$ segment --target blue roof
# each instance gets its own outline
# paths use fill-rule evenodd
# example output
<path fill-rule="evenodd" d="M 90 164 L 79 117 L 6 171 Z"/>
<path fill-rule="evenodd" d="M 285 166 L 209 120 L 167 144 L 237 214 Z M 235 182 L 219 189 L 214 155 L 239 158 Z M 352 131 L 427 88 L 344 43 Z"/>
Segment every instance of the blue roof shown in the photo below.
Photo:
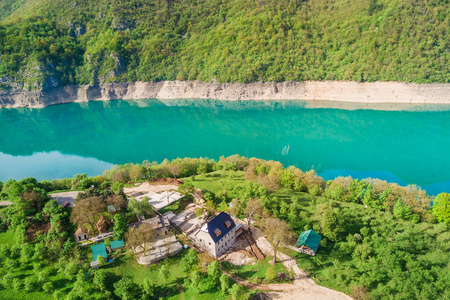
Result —
<path fill-rule="evenodd" d="M 119 239 L 121 240 L 112 241 L 110 244 L 111 249 L 113 250 L 119 248 L 124 247 L 124 241 L 123 239 Z"/>
<path fill-rule="evenodd" d="M 97 245 L 91 246 L 91 248 L 93 257 L 93 261 L 96 261 L 98 257 L 98 256 L 102 256 L 106 258 L 107 258 L 107 254 L 106 247 L 104 243 L 102 243 Z"/>
<path fill-rule="evenodd" d="M 224 212 L 221 212 L 221 213 L 208 222 L 207 226 L 209 235 L 210 235 L 214 242 L 216 243 L 224 236 L 234 228 L 236 227 L 236 226 L 230 215 Z M 217 236 L 214 232 L 215 228 L 220 230 L 220 235 Z M 225 223 L 227 221 L 231 222 L 231 226 L 227 227 Z"/>
<path fill-rule="evenodd" d="M 296 246 L 299 247 L 302 245 L 304 245 L 308 247 L 314 251 L 315 254 L 317 251 L 321 237 L 319 234 L 314 231 L 315 230 L 310 229 L 310 230 L 302 232 L 299 237 L 296 243 Z"/>

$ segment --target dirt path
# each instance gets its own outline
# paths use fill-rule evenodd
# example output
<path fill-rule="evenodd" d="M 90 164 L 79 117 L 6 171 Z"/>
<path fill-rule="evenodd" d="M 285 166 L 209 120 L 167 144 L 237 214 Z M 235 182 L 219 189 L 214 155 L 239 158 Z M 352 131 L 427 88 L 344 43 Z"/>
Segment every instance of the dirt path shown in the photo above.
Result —
<path fill-rule="evenodd" d="M 0 206 L 6 206 L 14 204 L 13 203 L 9 201 L 0 201 Z"/>

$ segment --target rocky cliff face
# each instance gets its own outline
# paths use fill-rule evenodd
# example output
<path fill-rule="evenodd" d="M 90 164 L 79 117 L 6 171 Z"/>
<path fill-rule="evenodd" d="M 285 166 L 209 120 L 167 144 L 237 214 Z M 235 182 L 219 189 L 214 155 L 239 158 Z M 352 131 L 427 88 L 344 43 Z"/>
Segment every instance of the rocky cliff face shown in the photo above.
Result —
<path fill-rule="evenodd" d="M 190 98 L 228 100 L 324 100 L 365 103 L 450 103 L 450 84 L 422 84 L 387 82 L 361 83 L 353 82 L 311 82 L 249 83 L 245 84 L 235 83 L 211 83 L 195 81 L 165 81 L 156 82 L 111 83 L 107 84 L 57 87 L 46 90 L 30 91 L 0 91 L 0 107 L 44 107 L 50 105 L 73 102 L 80 102 L 96 100 L 131 99 L 145 99 L 149 98 L 168 99 Z"/>

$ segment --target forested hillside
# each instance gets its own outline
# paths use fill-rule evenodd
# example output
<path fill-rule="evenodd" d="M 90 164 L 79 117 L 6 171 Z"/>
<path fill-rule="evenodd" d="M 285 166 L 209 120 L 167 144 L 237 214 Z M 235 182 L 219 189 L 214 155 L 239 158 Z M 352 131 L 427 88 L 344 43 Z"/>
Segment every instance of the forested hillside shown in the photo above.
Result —
<path fill-rule="evenodd" d="M 450 83 L 449 17 L 450 7 L 448 0 L 431 0 L 426 2 L 415 0 L 317 0 L 313 1 L 285 0 L 118 0 L 111 1 L 65 0 L 0 0 L 0 90 L 50 88 L 58 85 L 124 81 L 195 80 L 209 81 L 214 79 L 224 82 L 330 80 L 432 82 Z"/>

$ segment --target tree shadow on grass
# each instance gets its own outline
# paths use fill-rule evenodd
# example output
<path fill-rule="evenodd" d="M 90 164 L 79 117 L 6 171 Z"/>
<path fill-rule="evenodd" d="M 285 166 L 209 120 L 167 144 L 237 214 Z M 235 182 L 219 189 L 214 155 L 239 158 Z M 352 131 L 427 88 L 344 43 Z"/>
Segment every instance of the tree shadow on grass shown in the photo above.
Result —
<path fill-rule="evenodd" d="M 106 270 L 121 266 L 125 264 L 125 261 L 122 259 L 118 259 L 120 258 L 113 260 L 113 262 L 105 265 L 101 267 L 101 269 L 105 269 Z"/>

